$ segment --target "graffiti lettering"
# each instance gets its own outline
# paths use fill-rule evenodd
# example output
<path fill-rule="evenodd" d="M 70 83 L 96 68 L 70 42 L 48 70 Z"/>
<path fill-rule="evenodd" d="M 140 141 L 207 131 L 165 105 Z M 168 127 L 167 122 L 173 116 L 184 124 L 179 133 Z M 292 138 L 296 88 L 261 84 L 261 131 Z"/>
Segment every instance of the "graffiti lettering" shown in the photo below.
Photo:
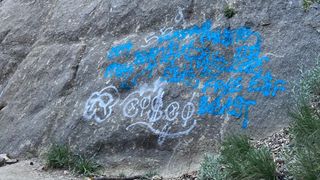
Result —
<path fill-rule="evenodd" d="M 101 92 L 94 92 L 89 98 L 86 103 L 84 112 L 83 116 L 88 120 L 93 119 L 97 122 L 99 123 L 103 122 L 108 119 L 111 115 L 113 108 L 118 102 L 120 97 L 117 89 L 113 86 L 109 86 L 99 91 Z M 113 96 L 115 95 L 116 97 Z"/>
<path fill-rule="evenodd" d="M 220 116 L 225 114 L 229 122 L 229 116 L 238 119 L 242 118 L 242 128 L 247 128 L 249 124 L 249 117 L 250 107 L 257 105 L 256 100 L 248 98 L 252 93 L 266 97 L 274 97 L 279 93 L 285 91 L 286 82 L 275 78 L 268 69 L 264 69 L 264 65 L 269 62 L 269 57 L 261 55 L 261 48 L 262 40 L 260 34 L 246 27 L 217 29 L 213 29 L 212 21 L 208 20 L 200 25 L 187 27 L 182 8 L 178 6 L 178 12 L 172 20 L 176 27 L 163 27 L 157 32 L 152 32 L 138 42 L 143 41 L 143 45 L 134 45 L 128 36 L 125 43 L 119 44 L 110 48 L 106 56 L 108 63 L 104 76 L 110 80 L 119 78 L 122 82 L 119 87 L 123 89 L 130 89 L 143 81 L 147 82 L 159 78 L 152 86 L 144 84 L 137 90 L 131 93 L 121 101 L 117 88 L 109 86 L 98 92 L 94 92 L 86 102 L 84 116 L 87 120 L 92 119 L 99 123 L 106 121 L 110 118 L 114 106 L 118 105 L 122 110 L 122 115 L 133 123 L 125 129 L 130 130 L 141 127 L 147 129 L 158 136 L 158 142 L 161 146 L 167 138 L 175 138 L 187 135 L 195 128 L 197 121 L 193 117 L 196 113 L 200 116 L 207 115 Z M 164 101 L 164 86 L 175 83 L 194 90 L 192 98 L 187 100 L 167 102 Z M 197 106 L 193 103 L 195 94 L 199 94 Z M 120 63 L 123 59 L 127 59 L 127 63 Z M 178 25 L 182 25 L 183 29 L 177 29 Z"/>
<path fill-rule="evenodd" d="M 255 32 L 248 28 L 242 27 L 234 30 L 228 29 L 223 29 L 211 30 L 212 25 L 211 21 L 206 21 L 200 26 L 195 26 L 184 29 L 175 30 L 171 29 L 161 29 L 161 35 L 153 36 L 152 46 L 147 49 L 132 51 L 130 53 L 133 57 L 133 63 L 127 64 L 117 64 L 117 58 L 112 57 L 108 59 L 115 62 L 109 65 L 106 69 L 107 78 L 123 78 L 129 81 L 132 85 L 137 85 L 137 81 L 155 78 L 155 71 L 159 72 L 159 67 L 163 67 L 160 73 L 161 80 L 170 83 L 179 83 L 192 88 L 201 93 L 199 100 L 199 108 L 197 113 L 200 115 L 220 115 L 227 114 L 237 118 L 243 118 L 242 128 L 246 128 L 249 122 L 248 117 L 250 107 L 256 105 L 256 101 L 246 98 L 239 94 L 259 93 L 265 96 L 274 96 L 278 93 L 285 90 L 285 81 L 274 79 L 270 71 L 263 69 L 263 65 L 269 61 L 268 57 L 264 56 L 260 57 L 261 45 L 262 40 L 259 33 Z M 163 112 L 158 110 L 162 105 L 158 98 L 152 99 L 151 105 L 154 106 L 149 118 L 152 123 Z M 120 58 L 129 52 L 119 48 L 114 48 L 109 51 L 119 50 L 110 54 L 118 54 Z M 179 13 L 175 18 L 176 23 L 183 20 L 182 8 L 179 8 Z M 169 120 L 173 117 L 170 115 L 177 109 L 173 103 L 168 110 L 172 113 L 167 115 Z M 233 54 L 226 56 L 226 49 L 231 49 Z M 243 80 L 245 77 L 249 78 L 249 83 L 244 84 Z M 231 78 L 225 79 L 227 74 L 232 74 Z"/>
<path fill-rule="evenodd" d="M 184 105 L 182 109 L 180 109 L 180 103 L 175 101 L 170 103 L 166 106 L 163 100 L 164 91 L 162 87 L 166 84 L 164 83 L 160 83 L 160 79 L 153 84 L 153 88 L 146 85 L 142 86 L 139 90 L 135 91 L 128 95 L 125 99 L 121 101 L 117 89 L 113 86 L 109 86 L 103 89 L 99 92 L 95 92 L 91 95 L 86 104 L 84 116 L 87 120 L 94 119 L 96 122 L 100 123 L 107 120 L 110 116 L 114 106 L 119 105 L 122 110 L 123 117 L 129 118 L 135 122 L 127 127 L 127 131 L 137 126 L 141 126 L 148 129 L 153 133 L 159 136 L 158 143 L 161 144 L 168 138 L 174 138 L 186 135 L 196 126 L 196 120 L 191 120 L 195 110 L 195 105 L 191 102 L 193 98 Z M 103 118 L 100 117 L 96 108 L 98 105 L 103 111 L 102 112 Z"/>

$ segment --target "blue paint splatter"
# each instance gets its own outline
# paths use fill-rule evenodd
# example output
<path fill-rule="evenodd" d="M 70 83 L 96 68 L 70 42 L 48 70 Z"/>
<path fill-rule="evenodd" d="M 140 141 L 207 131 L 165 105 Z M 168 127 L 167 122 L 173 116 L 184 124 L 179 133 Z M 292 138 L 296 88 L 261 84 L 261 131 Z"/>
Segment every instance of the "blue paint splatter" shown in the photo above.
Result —
<path fill-rule="evenodd" d="M 133 72 L 134 72 L 134 68 L 133 67 L 129 65 L 116 63 L 113 63 L 107 67 L 104 75 L 105 77 L 110 78 L 115 76 L 118 77 L 122 77 L 126 79 L 126 78 L 130 77 Z"/>
<path fill-rule="evenodd" d="M 133 46 L 134 45 L 130 42 L 126 42 L 128 43 L 117 45 L 119 46 L 112 47 L 110 51 L 108 51 L 107 56 L 108 59 L 112 59 L 120 56 L 124 54 L 125 53 L 129 53 L 131 50 Z"/>
<path fill-rule="evenodd" d="M 148 80 L 160 75 L 162 80 L 171 83 L 181 83 L 186 86 L 196 89 L 200 87 L 201 96 L 199 99 L 198 115 L 221 115 L 228 114 L 236 118 L 243 118 L 242 127 L 247 129 L 249 120 L 249 107 L 256 105 L 256 101 L 247 99 L 239 95 L 243 92 L 252 93 L 259 93 L 264 96 L 275 96 L 280 91 L 285 91 L 285 81 L 274 79 L 270 71 L 263 70 L 263 65 L 270 60 L 264 56 L 260 57 L 262 40 L 260 34 L 251 30 L 250 28 L 242 27 L 235 29 L 211 29 L 212 25 L 212 21 L 207 21 L 200 26 L 194 26 L 187 29 L 179 29 L 167 34 L 160 35 L 155 38 L 157 41 L 147 49 L 137 50 L 132 52 L 133 44 L 129 42 L 113 47 L 108 51 L 107 60 L 114 62 L 107 67 L 105 73 L 105 77 L 122 79 L 127 82 L 121 85 L 125 88 L 129 87 L 125 84 L 137 85 L 139 79 Z M 129 53 L 133 58 L 133 64 L 122 64 L 116 63 L 121 58 L 128 58 Z M 223 78 L 228 74 L 232 74 L 227 83 Z M 249 80 L 248 84 L 244 84 L 244 80 Z M 158 72 L 161 65 L 162 71 Z M 228 49 L 232 51 L 228 55 Z M 204 86 L 199 86 L 201 82 Z"/>

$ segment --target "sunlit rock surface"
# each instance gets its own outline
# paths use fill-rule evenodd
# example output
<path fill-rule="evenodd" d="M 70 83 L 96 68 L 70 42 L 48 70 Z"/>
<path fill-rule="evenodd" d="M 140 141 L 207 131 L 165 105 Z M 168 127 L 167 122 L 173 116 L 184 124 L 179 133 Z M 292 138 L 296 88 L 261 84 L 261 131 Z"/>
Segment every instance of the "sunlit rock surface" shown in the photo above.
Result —
<path fill-rule="evenodd" d="M 299 0 L 285 0 L 233 1 L 228 4 L 236 10 L 236 15 L 228 20 L 224 15 L 223 10 L 227 5 L 225 1 L 139 0 L 84 1 L 68 0 L 1 0 L 0 8 L 0 152 L 21 156 L 36 156 L 44 152 L 53 143 L 64 143 L 70 145 L 72 149 L 94 155 L 97 160 L 106 167 L 108 173 L 117 175 L 121 173 L 136 174 L 153 170 L 164 176 L 172 176 L 197 169 L 203 154 L 216 152 L 218 143 L 227 133 L 245 132 L 255 137 L 264 137 L 288 125 L 289 120 L 288 111 L 293 102 L 290 98 L 295 81 L 300 78 L 300 70 L 313 67 L 320 51 L 320 6 L 315 5 L 305 12 Z"/>

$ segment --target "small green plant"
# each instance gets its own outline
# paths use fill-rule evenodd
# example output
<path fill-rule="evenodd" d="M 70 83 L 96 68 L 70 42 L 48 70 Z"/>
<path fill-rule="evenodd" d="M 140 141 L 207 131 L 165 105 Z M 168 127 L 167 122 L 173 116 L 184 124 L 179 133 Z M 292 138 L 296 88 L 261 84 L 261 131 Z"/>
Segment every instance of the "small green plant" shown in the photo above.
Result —
<path fill-rule="evenodd" d="M 320 144 L 320 117 L 316 110 L 312 108 L 308 105 L 304 103 L 301 103 L 297 109 L 293 112 L 291 114 L 293 120 L 290 125 L 290 131 L 294 138 L 297 144 L 301 146 L 308 147 L 309 145 L 313 146 L 313 144 L 318 143 Z"/>
<path fill-rule="evenodd" d="M 158 173 L 154 171 L 150 171 L 152 170 L 149 171 L 142 176 L 141 180 L 147 180 L 151 179 L 155 176 L 159 174 Z"/>
<path fill-rule="evenodd" d="M 82 155 L 74 155 L 73 157 L 72 170 L 77 173 L 80 174 L 82 174 L 86 176 L 93 175 L 93 173 L 97 171 L 100 167 L 101 166 L 96 163 L 90 158 L 88 158 Z"/>
<path fill-rule="evenodd" d="M 221 150 L 221 157 L 220 162 L 226 166 L 226 170 L 229 177 L 230 178 L 242 177 L 245 173 L 246 169 L 245 168 L 245 161 L 247 153 L 253 149 L 247 136 L 243 135 L 235 136 L 237 135 L 231 135 L 226 138 L 222 143 Z"/>
<path fill-rule="evenodd" d="M 68 168 L 70 164 L 72 156 L 72 154 L 70 150 L 67 146 L 61 145 L 53 145 L 47 155 L 47 163 L 48 167 L 53 168 Z"/>
<path fill-rule="evenodd" d="M 220 163 L 225 166 L 227 175 L 227 179 L 259 179 L 272 180 L 276 179 L 276 166 L 273 160 L 270 152 L 265 148 L 256 149 L 250 144 L 250 140 L 248 136 L 240 135 L 237 136 L 233 135 L 228 137 L 222 142 Z"/>
<path fill-rule="evenodd" d="M 95 172 L 97 171 L 100 166 L 91 159 L 86 157 L 83 155 L 76 155 L 65 145 L 53 145 L 49 151 L 47 155 L 47 164 L 49 168 L 58 169 L 68 169 L 73 171 L 79 174 L 82 174 L 86 176 L 91 175 Z"/>
<path fill-rule="evenodd" d="M 226 6 L 224 9 L 224 16 L 229 19 L 233 17 L 236 13 L 235 9 L 229 6 Z"/>
<path fill-rule="evenodd" d="M 300 73 L 301 71 L 301 79 L 297 82 L 295 82 L 294 95 L 294 96 L 297 100 L 298 107 L 299 105 L 300 107 L 301 103 L 310 103 L 310 101 L 312 101 L 319 100 L 320 96 L 320 58 L 316 63 L 315 68 L 311 69 L 312 70 L 304 71 L 301 67 Z"/>
<path fill-rule="evenodd" d="M 263 147 L 264 148 L 259 149 L 255 149 L 248 152 L 246 162 L 247 160 L 248 165 L 246 167 L 246 174 L 244 177 L 248 179 L 260 179 L 271 180 L 276 179 L 276 165 L 271 156 L 270 151 Z"/>
<path fill-rule="evenodd" d="M 293 157 L 294 156 L 292 163 L 291 161 L 288 166 L 291 173 L 295 178 L 300 179 L 309 179 L 313 180 L 320 179 L 320 121 L 320 117 L 316 110 L 305 103 L 301 103 L 295 111 L 291 113 L 293 120 L 290 126 L 290 132 L 294 139 L 295 145 Z"/>
<path fill-rule="evenodd" d="M 304 10 L 308 10 L 310 6 L 314 3 L 320 3 L 320 0 L 303 0 L 303 6 Z"/>
<path fill-rule="evenodd" d="M 293 139 L 293 147 L 290 154 L 287 158 L 288 169 L 291 175 L 296 179 L 308 179 L 313 180 L 320 179 L 320 116 L 319 112 L 320 92 L 320 58 L 315 67 L 305 72 L 301 71 L 302 75 L 301 80 L 297 84 L 297 93 L 294 94 L 297 99 L 297 104 L 294 109 L 292 109 L 290 114 L 292 118 L 290 125 L 289 131 Z M 304 7 L 307 8 L 313 3 L 320 2 L 320 0 L 304 0 Z"/>
<path fill-rule="evenodd" d="M 249 137 L 244 135 L 230 135 L 232 136 L 228 136 L 222 143 L 221 155 L 222 155 L 224 160 L 229 161 L 234 159 L 234 154 L 237 154 L 238 157 L 242 159 L 244 159 L 247 152 L 248 152 L 253 149 L 253 148 L 250 143 Z"/>
<path fill-rule="evenodd" d="M 225 180 L 226 178 L 226 174 L 221 170 L 221 166 L 219 162 L 217 157 L 210 155 L 205 155 L 200 167 L 199 174 L 199 180 Z"/>
<path fill-rule="evenodd" d="M 318 145 L 313 148 L 297 148 L 295 149 L 293 154 L 294 158 L 293 157 L 294 160 L 288 164 L 288 169 L 295 179 L 301 179 L 316 180 L 320 179 L 320 155 L 319 148 L 320 148 Z"/>

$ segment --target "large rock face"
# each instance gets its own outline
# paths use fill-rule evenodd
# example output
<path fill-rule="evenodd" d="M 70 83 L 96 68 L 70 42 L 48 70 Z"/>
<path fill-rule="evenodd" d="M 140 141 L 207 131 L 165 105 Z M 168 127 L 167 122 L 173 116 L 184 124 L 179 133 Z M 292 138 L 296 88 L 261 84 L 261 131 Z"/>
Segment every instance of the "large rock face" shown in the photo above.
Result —
<path fill-rule="evenodd" d="M 288 125 L 289 119 L 287 112 L 292 103 L 289 97 L 294 83 L 300 76 L 299 70 L 302 66 L 307 69 L 313 66 L 320 50 L 320 6 L 314 5 L 308 12 L 303 11 L 300 0 L 266 0 L 251 1 L 243 0 L 228 3 L 236 9 L 236 15 L 230 19 L 224 18 L 223 9 L 227 5 L 225 1 L 139 0 L 84 1 L 68 0 L 0 0 L 0 152 L 23 156 L 27 154 L 37 155 L 47 149 L 51 143 L 67 143 L 75 150 L 97 155 L 97 159 L 107 168 L 107 172 L 111 174 L 144 172 L 154 170 L 165 176 L 171 176 L 197 169 L 204 153 L 215 152 L 219 141 L 228 133 L 246 132 L 254 137 L 262 137 Z"/>

